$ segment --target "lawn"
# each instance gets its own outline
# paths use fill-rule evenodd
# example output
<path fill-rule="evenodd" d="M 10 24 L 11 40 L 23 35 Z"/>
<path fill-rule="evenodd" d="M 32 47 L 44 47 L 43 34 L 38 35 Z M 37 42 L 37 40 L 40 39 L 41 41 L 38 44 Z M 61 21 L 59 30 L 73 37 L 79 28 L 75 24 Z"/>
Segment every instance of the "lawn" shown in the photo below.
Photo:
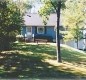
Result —
<path fill-rule="evenodd" d="M 56 58 L 56 53 L 55 44 L 54 46 L 49 44 L 38 44 L 40 45 L 34 44 L 36 45 L 32 44 L 18 43 L 20 44 L 16 44 L 14 48 L 12 49 L 14 50 L 8 51 L 4 51 L 0 53 L 0 78 L 25 78 L 23 79 L 28 78 L 40 78 L 44 79 L 49 78 L 47 79 L 64 78 L 66 79 L 71 78 L 78 79 L 82 78 L 86 78 L 86 53 L 82 51 L 77 50 L 67 46 L 62 46 L 61 49 L 62 59 L 62 63 L 57 63 Z"/>

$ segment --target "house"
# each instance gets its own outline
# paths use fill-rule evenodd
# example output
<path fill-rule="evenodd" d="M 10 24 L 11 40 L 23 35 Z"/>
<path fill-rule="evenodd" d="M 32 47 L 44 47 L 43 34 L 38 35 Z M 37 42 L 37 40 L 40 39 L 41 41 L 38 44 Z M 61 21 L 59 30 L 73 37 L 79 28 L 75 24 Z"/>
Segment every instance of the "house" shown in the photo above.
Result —
<path fill-rule="evenodd" d="M 43 21 L 41 17 L 38 13 L 29 13 L 31 14 L 26 14 L 24 17 L 24 24 L 22 28 L 21 34 L 29 40 L 33 40 L 31 39 L 37 36 L 38 36 L 39 39 L 41 35 L 41 38 L 45 38 L 45 37 L 49 39 L 49 38 L 53 40 L 50 40 L 55 42 L 56 36 L 56 24 L 57 18 L 56 14 L 52 14 L 49 16 L 49 20 L 47 21 L 47 25 L 44 25 Z M 74 48 L 77 48 L 77 44 L 75 40 L 71 40 L 66 42 L 63 41 L 60 43 L 68 45 Z M 86 37 L 85 39 L 81 39 L 79 42 L 78 47 L 80 49 L 84 49 L 82 48 L 86 49 Z M 83 30 L 83 36 L 86 34 L 86 30 Z M 60 26 L 62 24 L 60 21 Z"/>
<path fill-rule="evenodd" d="M 56 14 L 52 14 L 49 16 L 49 20 L 48 20 L 46 25 L 44 25 L 43 21 L 40 15 L 36 13 L 32 13 L 30 14 L 26 14 L 24 17 L 24 24 L 22 28 L 21 34 L 29 39 L 31 39 L 31 38 L 39 35 L 43 37 L 47 36 L 45 37 L 50 38 L 54 41 L 55 41 L 56 35 L 55 28 L 57 19 Z"/>

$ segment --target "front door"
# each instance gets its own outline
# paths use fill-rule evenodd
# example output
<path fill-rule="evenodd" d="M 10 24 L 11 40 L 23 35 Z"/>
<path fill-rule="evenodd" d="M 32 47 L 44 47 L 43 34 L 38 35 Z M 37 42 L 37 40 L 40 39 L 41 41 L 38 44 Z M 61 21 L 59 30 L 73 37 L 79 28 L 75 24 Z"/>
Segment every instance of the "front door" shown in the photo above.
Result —
<path fill-rule="evenodd" d="M 32 27 L 26 27 L 26 36 L 27 38 L 31 38 L 32 36 Z"/>

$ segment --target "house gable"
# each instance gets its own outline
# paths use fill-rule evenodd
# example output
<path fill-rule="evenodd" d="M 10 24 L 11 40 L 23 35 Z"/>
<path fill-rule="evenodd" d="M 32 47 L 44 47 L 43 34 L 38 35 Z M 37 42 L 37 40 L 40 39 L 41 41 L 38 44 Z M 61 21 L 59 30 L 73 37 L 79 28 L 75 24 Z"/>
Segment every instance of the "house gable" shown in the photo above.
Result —
<path fill-rule="evenodd" d="M 44 25 L 42 18 L 39 14 L 32 13 L 34 14 L 25 14 L 24 19 L 24 24 L 30 26 L 56 26 L 57 17 L 56 14 L 52 14 L 49 16 L 49 20 L 48 20 L 46 25 Z M 30 17 L 26 16 L 28 15 L 32 16 Z"/>

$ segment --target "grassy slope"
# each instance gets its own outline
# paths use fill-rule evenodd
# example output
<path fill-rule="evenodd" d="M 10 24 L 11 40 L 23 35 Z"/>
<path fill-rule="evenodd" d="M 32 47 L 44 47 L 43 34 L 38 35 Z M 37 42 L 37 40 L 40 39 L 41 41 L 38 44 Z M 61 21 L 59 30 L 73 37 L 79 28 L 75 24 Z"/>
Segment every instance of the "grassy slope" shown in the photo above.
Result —
<path fill-rule="evenodd" d="M 57 63 L 56 58 L 56 53 L 55 46 L 49 45 L 50 44 L 44 45 L 38 45 L 18 44 L 15 48 L 15 49 L 11 51 L 7 51 L 0 53 L 0 77 L 3 78 L 85 78 L 86 74 L 86 53 L 82 52 L 83 51 L 76 50 L 70 47 L 66 46 L 62 46 L 61 50 L 63 63 Z"/>

